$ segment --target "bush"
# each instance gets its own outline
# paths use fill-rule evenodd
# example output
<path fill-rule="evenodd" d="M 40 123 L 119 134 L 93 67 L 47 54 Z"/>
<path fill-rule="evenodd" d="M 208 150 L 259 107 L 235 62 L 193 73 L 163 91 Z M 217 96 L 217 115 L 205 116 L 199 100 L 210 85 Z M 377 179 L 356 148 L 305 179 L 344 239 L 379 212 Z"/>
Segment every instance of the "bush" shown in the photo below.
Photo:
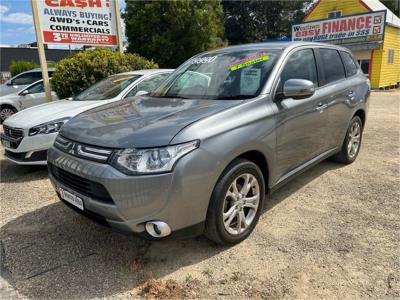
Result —
<path fill-rule="evenodd" d="M 93 50 L 77 52 L 65 58 L 57 63 L 55 72 L 53 73 L 51 82 L 54 90 L 60 99 L 73 96 L 92 85 L 96 82 L 111 75 L 118 73 L 142 69 L 157 68 L 158 65 L 138 55 L 134 54 L 123 53 L 115 52 L 106 48 L 96 48 Z"/>
<path fill-rule="evenodd" d="M 39 65 L 31 61 L 21 60 L 12 60 L 10 65 L 9 68 L 9 72 L 10 72 L 12 77 L 22 72 L 31 70 L 39 67 Z"/>

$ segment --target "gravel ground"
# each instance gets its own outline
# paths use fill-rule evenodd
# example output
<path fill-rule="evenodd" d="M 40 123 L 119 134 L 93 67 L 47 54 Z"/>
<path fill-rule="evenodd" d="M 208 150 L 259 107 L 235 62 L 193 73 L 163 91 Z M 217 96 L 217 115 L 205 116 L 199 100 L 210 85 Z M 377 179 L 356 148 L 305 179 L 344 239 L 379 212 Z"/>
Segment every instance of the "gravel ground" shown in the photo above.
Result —
<path fill-rule="evenodd" d="M 2 271 L 0 298 L 130 298 L 138 296 L 224 298 L 326 298 L 333 299 L 400 298 L 400 207 L 399 172 L 400 92 L 373 92 L 361 153 L 356 162 L 348 167 L 328 161 L 323 162 L 303 174 L 269 197 L 267 206 L 253 234 L 245 241 L 234 247 L 227 248 L 215 246 L 203 237 L 181 241 L 149 242 L 133 237 L 119 235 L 97 225 L 75 213 L 57 201 L 44 168 L 15 166 L 0 156 L 1 172 L 1 209 L 0 228 Z"/>

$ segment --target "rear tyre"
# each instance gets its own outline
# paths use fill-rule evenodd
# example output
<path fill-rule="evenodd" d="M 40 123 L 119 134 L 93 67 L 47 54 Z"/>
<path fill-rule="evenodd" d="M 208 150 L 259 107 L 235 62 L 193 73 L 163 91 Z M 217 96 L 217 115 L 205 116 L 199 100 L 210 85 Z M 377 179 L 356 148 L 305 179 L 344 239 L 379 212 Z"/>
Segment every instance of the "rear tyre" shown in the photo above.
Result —
<path fill-rule="evenodd" d="M 0 120 L 1 124 L 10 116 L 17 112 L 18 111 L 14 108 L 10 106 L 5 106 L 0 109 Z"/>
<path fill-rule="evenodd" d="M 211 197 L 206 220 L 205 233 L 206 237 L 215 242 L 222 245 L 231 245 L 239 243 L 250 235 L 257 223 L 261 212 L 265 196 L 265 185 L 263 175 L 261 171 L 257 165 L 247 160 L 241 159 L 235 159 L 224 171 L 217 183 Z"/>
<path fill-rule="evenodd" d="M 359 116 L 354 116 L 351 121 L 348 129 L 342 146 L 341 151 L 332 157 L 335 161 L 342 163 L 347 164 L 354 162 L 358 155 L 360 149 L 362 138 L 363 129 L 363 125 L 362 121 Z"/>

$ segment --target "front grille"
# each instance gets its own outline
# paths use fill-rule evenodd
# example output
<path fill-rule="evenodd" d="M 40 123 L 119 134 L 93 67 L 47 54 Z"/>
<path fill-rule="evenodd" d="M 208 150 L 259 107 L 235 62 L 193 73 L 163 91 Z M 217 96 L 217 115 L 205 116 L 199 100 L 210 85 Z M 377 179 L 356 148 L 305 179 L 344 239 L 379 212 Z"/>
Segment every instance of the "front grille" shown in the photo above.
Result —
<path fill-rule="evenodd" d="M 5 152 L 6 157 L 20 161 L 27 162 L 46 161 L 47 159 L 47 150 L 37 151 L 33 153 L 32 154 L 30 157 L 26 158 L 26 156 L 27 152 L 13 152 L 6 149 Z"/>
<path fill-rule="evenodd" d="M 48 162 L 49 169 L 54 178 L 58 181 L 64 185 L 81 194 L 91 198 L 98 201 L 110 204 L 114 204 L 113 200 L 104 186 L 98 183 L 94 182 L 90 180 L 76 175 L 59 168 L 52 164 Z"/>
<path fill-rule="evenodd" d="M 13 139 L 18 140 L 23 138 L 24 134 L 23 135 L 23 130 L 19 128 L 14 128 L 4 125 L 3 124 L 4 135 Z"/>
<path fill-rule="evenodd" d="M 106 163 L 112 152 L 112 150 L 86 145 L 76 142 L 67 139 L 59 135 L 58 135 L 55 141 L 54 146 L 58 149 L 64 152 L 74 156 L 91 160 L 104 163 Z"/>

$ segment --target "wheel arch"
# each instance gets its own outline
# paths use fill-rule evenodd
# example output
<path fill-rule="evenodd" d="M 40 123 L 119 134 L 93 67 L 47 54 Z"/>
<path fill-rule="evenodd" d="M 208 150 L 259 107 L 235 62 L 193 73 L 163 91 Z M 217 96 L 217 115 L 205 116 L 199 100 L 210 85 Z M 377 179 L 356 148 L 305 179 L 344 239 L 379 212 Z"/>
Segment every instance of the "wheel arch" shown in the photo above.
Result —
<path fill-rule="evenodd" d="M 267 191 L 269 190 L 269 186 L 268 182 L 269 178 L 269 165 L 267 159 L 263 153 L 257 150 L 251 150 L 243 153 L 234 158 L 232 161 L 239 158 L 248 160 L 252 162 L 258 166 L 263 174 L 266 192 Z"/>
<path fill-rule="evenodd" d="M 14 110 L 16 112 L 18 112 L 18 110 L 13 104 L 7 103 L 3 103 L 1 104 L 0 105 L 0 110 L 4 108 L 10 108 Z"/>
<path fill-rule="evenodd" d="M 358 109 L 354 114 L 352 118 L 356 116 L 360 117 L 360 118 L 362 122 L 362 127 L 363 129 L 365 125 L 366 115 L 365 110 L 363 109 Z"/>

